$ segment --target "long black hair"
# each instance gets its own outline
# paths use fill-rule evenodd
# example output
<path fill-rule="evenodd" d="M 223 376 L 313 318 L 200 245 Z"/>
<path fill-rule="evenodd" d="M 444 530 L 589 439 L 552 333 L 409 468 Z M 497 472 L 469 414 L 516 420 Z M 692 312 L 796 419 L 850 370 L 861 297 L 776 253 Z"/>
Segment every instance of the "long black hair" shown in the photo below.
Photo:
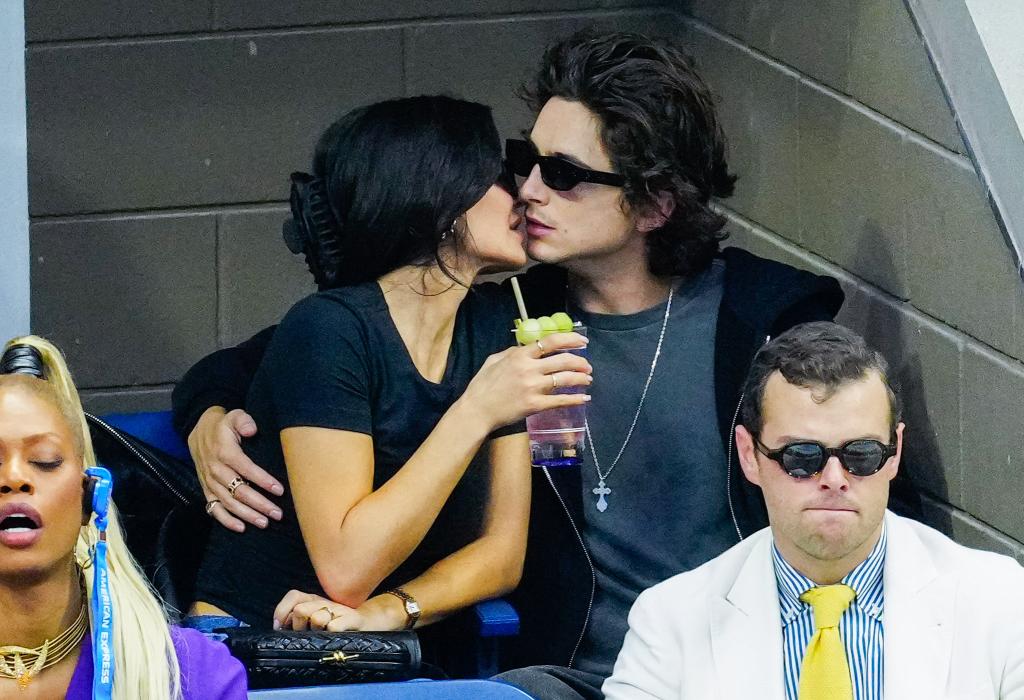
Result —
<path fill-rule="evenodd" d="M 437 263 L 451 277 L 439 253 L 442 240 L 451 241 L 457 254 L 465 233 L 454 226 L 455 220 L 480 199 L 502 174 L 501 145 L 489 106 L 444 96 L 421 96 L 381 102 L 352 110 L 332 125 L 321 135 L 314 155 L 313 174 L 324 181 L 329 205 L 336 221 L 338 258 L 335 280 L 337 285 L 351 285 L 373 280 L 404 265 Z"/>

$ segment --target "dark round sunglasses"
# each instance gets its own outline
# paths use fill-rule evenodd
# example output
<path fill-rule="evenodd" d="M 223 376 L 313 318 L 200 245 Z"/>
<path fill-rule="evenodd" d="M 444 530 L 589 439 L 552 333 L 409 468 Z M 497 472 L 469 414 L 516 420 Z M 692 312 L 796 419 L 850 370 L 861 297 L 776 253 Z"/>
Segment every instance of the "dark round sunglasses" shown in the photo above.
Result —
<path fill-rule="evenodd" d="M 506 139 L 505 158 L 509 172 L 517 176 L 525 178 L 529 176 L 535 166 L 539 165 L 542 181 L 550 188 L 559 191 L 570 190 L 582 182 L 614 186 L 621 186 L 626 182 L 621 174 L 591 170 L 576 165 L 563 158 L 555 156 L 540 156 L 529 141 L 518 139 Z"/>
<path fill-rule="evenodd" d="M 854 476 L 869 476 L 878 472 L 889 458 L 896 454 L 897 449 L 895 444 L 887 445 L 877 440 L 869 439 L 857 439 L 849 441 L 838 447 L 827 447 L 821 443 L 810 441 L 801 441 L 789 443 L 775 450 L 770 450 L 755 436 L 754 441 L 758 451 L 779 464 L 791 476 L 802 479 L 810 477 L 822 471 L 831 457 L 837 457 L 844 469 Z"/>

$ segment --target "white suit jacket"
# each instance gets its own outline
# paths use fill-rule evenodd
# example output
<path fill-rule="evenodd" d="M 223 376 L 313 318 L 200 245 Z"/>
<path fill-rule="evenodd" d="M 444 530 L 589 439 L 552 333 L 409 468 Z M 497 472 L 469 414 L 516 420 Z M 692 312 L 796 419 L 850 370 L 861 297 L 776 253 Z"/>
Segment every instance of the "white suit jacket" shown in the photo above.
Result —
<path fill-rule="evenodd" d="M 993 699 L 1024 700 L 1024 570 L 1012 558 L 962 547 L 932 528 L 886 512 L 887 550 L 884 571 L 884 700 Z M 629 613 L 629 630 L 611 676 L 602 687 L 607 700 L 762 700 L 785 700 L 781 622 L 776 580 L 771 556 L 772 534 L 767 527 L 696 570 L 674 576 L 642 593 Z"/>

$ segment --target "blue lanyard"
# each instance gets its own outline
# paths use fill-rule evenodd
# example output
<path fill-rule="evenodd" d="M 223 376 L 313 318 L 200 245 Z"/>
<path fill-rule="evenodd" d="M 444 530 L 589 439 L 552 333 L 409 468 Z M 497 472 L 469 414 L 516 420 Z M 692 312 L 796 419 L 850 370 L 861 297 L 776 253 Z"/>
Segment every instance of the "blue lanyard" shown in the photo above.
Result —
<path fill-rule="evenodd" d="M 91 507 L 95 515 L 95 524 L 99 533 L 99 541 L 94 545 L 92 553 L 94 574 L 91 608 L 93 622 L 92 637 L 93 668 L 93 700 L 110 700 L 115 667 L 113 649 L 113 608 L 109 584 L 106 532 L 108 521 L 109 500 L 112 484 L 110 472 L 102 467 L 90 467 L 85 473 L 96 480 Z"/>

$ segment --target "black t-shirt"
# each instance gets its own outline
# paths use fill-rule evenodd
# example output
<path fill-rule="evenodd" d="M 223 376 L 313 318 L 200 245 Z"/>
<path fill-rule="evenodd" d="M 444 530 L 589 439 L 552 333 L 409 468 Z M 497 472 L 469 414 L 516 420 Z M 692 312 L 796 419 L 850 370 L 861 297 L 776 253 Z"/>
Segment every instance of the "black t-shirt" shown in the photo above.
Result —
<path fill-rule="evenodd" d="M 392 319 L 380 287 L 375 282 L 316 294 L 296 303 L 279 326 L 251 386 L 246 405 L 260 431 L 242 444 L 247 455 L 285 485 L 286 495 L 279 499 L 284 517 L 264 530 L 250 527 L 240 534 L 214 526 L 198 576 L 196 598 L 218 606 L 249 624 L 269 626 L 273 609 L 290 588 L 323 594 L 303 541 L 290 491 L 279 435 L 287 427 L 311 426 L 365 433 L 373 437 L 374 463 L 373 489 L 379 488 L 399 470 L 424 441 L 444 413 L 458 399 L 488 356 L 510 346 L 514 303 L 495 285 L 480 285 L 470 292 L 459 308 L 445 374 L 438 384 L 427 380 L 418 372 Z M 489 471 L 484 449 L 475 457 L 420 545 L 377 590 L 401 585 L 479 536 L 489 487 Z M 491 438 L 526 430 L 520 423 L 496 431 Z"/>

